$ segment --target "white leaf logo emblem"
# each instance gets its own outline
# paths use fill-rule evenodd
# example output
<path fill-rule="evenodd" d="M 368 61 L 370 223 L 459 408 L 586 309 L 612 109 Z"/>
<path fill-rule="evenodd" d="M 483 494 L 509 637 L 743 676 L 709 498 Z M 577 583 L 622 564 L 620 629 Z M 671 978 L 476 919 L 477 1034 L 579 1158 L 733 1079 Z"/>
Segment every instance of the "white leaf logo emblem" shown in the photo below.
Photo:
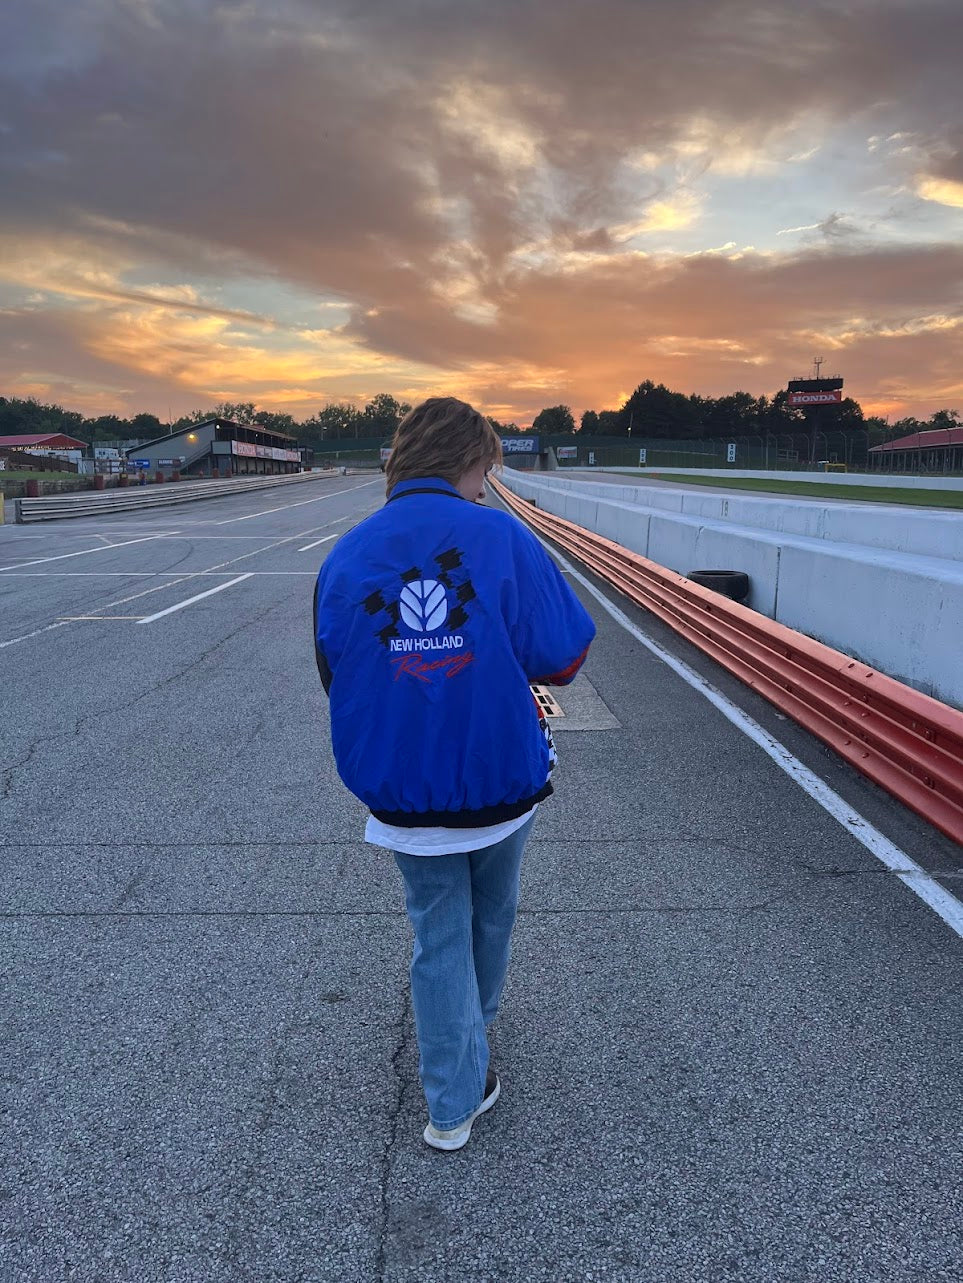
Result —
<path fill-rule="evenodd" d="M 448 601 L 444 586 L 436 580 L 412 581 L 405 586 L 400 595 L 400 608 L 402 619 L 408 627 L 417 632 L 433 632 L 444 624 L 448 616 Z"/>

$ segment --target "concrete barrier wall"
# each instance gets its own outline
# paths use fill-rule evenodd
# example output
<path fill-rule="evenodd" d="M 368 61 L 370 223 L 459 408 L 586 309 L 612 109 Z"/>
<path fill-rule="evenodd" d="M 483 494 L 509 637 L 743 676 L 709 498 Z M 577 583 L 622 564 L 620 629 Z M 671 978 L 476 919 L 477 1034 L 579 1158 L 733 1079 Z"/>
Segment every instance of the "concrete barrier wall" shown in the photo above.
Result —
<path fill-rule="evenodd" d="M 959 659 L 963 635 L 963 516 L 920 513 L 934 525 L 908 523 L 906 510 L 821 505 L 817 502 L 729 499 L 726 514 L 716 510 L 726 496 L 540 477 L 506 471 L 503 480 L 514 493 L 683 575 L 694 569 L 738 569 L 750 574 L 749 606 L 950 704 L 963 708 L 963 664 Z M 956 549 L 953 557 L 914 550 L 928 547 Z"/>
<path fill-rule="evenodd" d="M 17 499 L 15 505 L 17 522 L 23 523 L 65 519 L 152 508 L 228 496 L 285 485 L 301 484 L 312 479 L 315 474 L 304 472 L 259 477 L 238 477 L 221 481 L 202 479 L 141 487 L 137 486 Z"/>
<path fill-rule="evenodd" d="M 777 498 L 736 493 L 727 495 L 692 489 L 646 486 L 642 478 L 636 483 L 619 484 L 553 475 L 549 484 L 566 491 L 665 512 L 780 534 L 794 534 L 812 538 L 963 561 L 963 513 L 833 501 Z"/>
<path fill-rule="evenodd" d="M 922 477 L 911 475 L 832 473 L 786 471 L 719 469 L 689 469 L 668 467 L 658 468 L 613 467 L 605 466 L 596 471 L 638 475 L 652 474 L 668 478 L 674 476 L 684 477 L 688 475 L 709 477 L 765 479 L 859 487 L 864 486 L 890 487 L 910 489 L 963 490 L 963 477 Z"/>

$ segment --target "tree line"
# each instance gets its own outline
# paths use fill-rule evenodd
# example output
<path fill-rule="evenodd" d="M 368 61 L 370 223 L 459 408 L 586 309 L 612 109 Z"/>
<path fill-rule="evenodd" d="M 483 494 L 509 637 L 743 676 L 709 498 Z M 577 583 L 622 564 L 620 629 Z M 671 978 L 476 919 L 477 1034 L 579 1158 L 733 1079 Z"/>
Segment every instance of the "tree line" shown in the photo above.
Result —
<path fill-rule="evenodd" d="M 576 434 L 587 436 L 685 440 L 721 439 L 805 434 L 808 430 L 806 414 L 788 404 L 788 391 L 779 389 L 772 397 L 752 395 L 741 391 L 714 398 L 675 392 L 664 385 L 646 381 L 640 384 L 618 410 L 584 410 L 577 428 L 570 406 L 559 405 L 542 409 L 533 421 L 532 430 L 547 434 Z M 870 446 L 918 432 L 962 426 L 957 410 L 938 409 L 927 421 L 908 415 L 891 424 L 879 416 L 865 416 L 857 400 L 846 397 L 838 404 L 821 407 L 818 431 L 847 435 L 858 434 Z"/>
<path fill-rule="evenodd" d="M 209 409 L 193 411 L 168 425 L 149 412 L 126 419 L 112 414 L 88 418 L 75 411 L 29 399 L 0 397 L 0 436 L 39 433 L 63 433 L 88 442 L 147 440 L 217 417 L 287 435 L 313 449 L 330 440 L 389 439 L 411 406 L 387 393 L 380 393 L 360 408 L 348 402 L 328 403 L 306 419 L 296 420 L 291 414 L 260 409 L 252 402 L 222 402 Z M 716 398 L 680 393 L 649 380 L 641 383 L 618 410 L 584 410 L 578 426 L 569 405 L 543 407 L 535 417 L 530 430 L 549 435 L 688 440 L 777 436 L 807 433 L 805 414 L 787 404 L 788 393 L 782 389 L 769 398 L 740 391 Z M 960 416 L 954 409 L 937 410 L 927 421 L 908 416 L 891 424 L 879 417 L 864 416 L 858 401 L 847 397 L 839 405 L 822 407 L 818 431 L 856 435 L 869 446 L 920 431 L 961 426 Z M 489 418 L 499 434 L 519 433 L 530 429 Z"/>
<path fill-rule="evenodd" d="M 315 414 L 299 422 L 291 414 L 260 409 L 252 402 L 222 402 L 210 408 L 191 412 L 169 423 L 164 423 L 155 415 L 144 412 L 125 419 L 111 414 L 86 418 L 79 412 L 29 399 L 0 397 L 0 435 L 63 433 L 88 442 L 148 440 L 216 418 L 222 418 L 246 426 L 257 427 L 291 436 L 308 445 L 329 439 L 382 437 L 391 435 L 411 406 L 382 392 L 360 409 L 349 403 L 328 403 Z"/>
<path fill-rule="evenodd" d="M 387 393 L 379 393 L 361 408 L 347 402 L 328 403 L 311 416 L 299 421 L 288 413 L 259 409 L 254 402 L 222 402 L 208 409 L 193 411 L 169 423 L 162 422 L 156 415 L 143 412 L 127 419 L 112 414 L 85 418 L 81 413 L 31 399 L 0 397 L 0 436 L 62 433 L 90 443 L 137 440 L 145 441 L 216 418 L 287 435 L 310 447 L 332 440 L 389 439 L 412 406 Z M 518 424 L 489 419 L 499 433 L 520 432 Z"/>

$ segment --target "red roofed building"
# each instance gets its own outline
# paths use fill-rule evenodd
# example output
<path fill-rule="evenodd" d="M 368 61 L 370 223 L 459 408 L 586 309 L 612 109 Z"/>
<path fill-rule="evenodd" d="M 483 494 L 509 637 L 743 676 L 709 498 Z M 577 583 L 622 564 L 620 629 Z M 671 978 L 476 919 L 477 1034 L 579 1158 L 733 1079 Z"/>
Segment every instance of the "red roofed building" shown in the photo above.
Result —
<path fill-rule="evenodd" d="M 870 453 L 877 465 L 895 471 L 920 471 L 941 473 L 963 471 L 963 426 L 948 428 L 930 429 L 915 433 L 872 447 Z"/>
<path fill-rule="evenodd" d="M 84 450 L 88 449 L 88 443 L 76 439 L 60 432 L 50 434 L 29 434 L 9 436 L 0 436 L 0 449 L 7 449 L 27 451 L 36 450 L 52 451 L 73 450 Z"/>

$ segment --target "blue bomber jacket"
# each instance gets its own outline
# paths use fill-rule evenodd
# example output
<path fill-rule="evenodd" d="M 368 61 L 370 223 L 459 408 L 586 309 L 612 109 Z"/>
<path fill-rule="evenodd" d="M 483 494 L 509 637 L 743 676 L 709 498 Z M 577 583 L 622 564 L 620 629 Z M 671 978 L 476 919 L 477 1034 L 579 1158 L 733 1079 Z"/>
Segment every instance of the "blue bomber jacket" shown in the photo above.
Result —
<path fill-rule="evenodd" d="M 426 478 L 397 484 L 385 506 L 341 538 L 322 565 L 314 594 L 314 624 L 317 664 L 329 698 L 334 755 L 341 780 L 382 822 L 403 827 L 482 827 L 517 817 L 550 794 L 548 745 L 528 683 L 572 681 L 595 633 L 594 624 L 541 544 L 515 516 L 467 501 L 445 480 Z"/>

